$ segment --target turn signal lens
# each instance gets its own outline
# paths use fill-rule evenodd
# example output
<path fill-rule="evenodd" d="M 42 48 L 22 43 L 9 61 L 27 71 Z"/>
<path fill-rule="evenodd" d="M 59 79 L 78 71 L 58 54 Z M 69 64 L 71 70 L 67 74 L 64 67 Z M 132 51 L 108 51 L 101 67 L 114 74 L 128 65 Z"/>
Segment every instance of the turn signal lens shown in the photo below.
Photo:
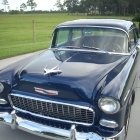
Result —
<path fill-rule="evenodd" d="M 114 121 L 103 119 L 101 119 L 99 123 L 101 125 L 105 127 L 111 128 L 115 128 L 118 127 L 118 124 Z"/>

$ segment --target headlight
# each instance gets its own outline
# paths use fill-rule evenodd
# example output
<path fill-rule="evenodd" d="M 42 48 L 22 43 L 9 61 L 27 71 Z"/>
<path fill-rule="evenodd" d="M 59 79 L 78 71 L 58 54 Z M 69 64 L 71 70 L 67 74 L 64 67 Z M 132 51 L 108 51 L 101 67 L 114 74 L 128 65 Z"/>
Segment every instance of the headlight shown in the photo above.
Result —
<path fill-rule="evenodd" d="M 98 105 L 101 110 L 106 113 L 111 114 L 115 113 L 120 109 L 120 105 L 119 102 L 114 99 L 110 97 L 106 97 L 99 99 Z"/>
<path fill-rule="evenodd" d="M 2 93 L 4 89 L 4 86 L 1 82 L 0 84 L 0 93 Z"/>

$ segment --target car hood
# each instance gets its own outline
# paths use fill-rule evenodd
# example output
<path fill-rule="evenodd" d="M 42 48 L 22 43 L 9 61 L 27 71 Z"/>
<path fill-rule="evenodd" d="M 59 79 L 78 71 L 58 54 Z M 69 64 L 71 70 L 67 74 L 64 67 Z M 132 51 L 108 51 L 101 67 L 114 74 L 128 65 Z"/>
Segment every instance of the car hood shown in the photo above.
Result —
<path fill-rule="evenodd" d="M 90 100 L 92 96 L 94 89 L 96 86 L 104 76 L 122 62 L 127 56 L 116 54 L 87 51 L 62 50 L 57 49 L 59 50 L 48 50 L 43 53 L 33 60 L 22 69 L 20 73 L 20 78 L 18 83 L 13 89 L 36 94 L 40 94 L 35 91 L 35 87 L 47 90 L 51 90 L 58 91 L 59 94 L 50 98 L 57 98 L 71 100 Z M 52 74 L 48 74 L 44 75 L 44 69 L 47 65 L 47 69 L 51 69 L 55 67 L 58 65 L 61 72 L 59 73 Z M 49 95 L 44 95 L 47 96 Z"/>

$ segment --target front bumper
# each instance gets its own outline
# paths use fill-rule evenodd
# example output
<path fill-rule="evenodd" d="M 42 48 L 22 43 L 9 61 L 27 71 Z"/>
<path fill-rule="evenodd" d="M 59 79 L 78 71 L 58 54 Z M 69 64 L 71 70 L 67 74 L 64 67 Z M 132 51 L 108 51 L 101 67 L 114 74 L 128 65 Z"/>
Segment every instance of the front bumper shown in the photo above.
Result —
<path fill-rule="evenodd" d="M 16 115 L 16 111 L 15 110 L 10 113 L 12 114 L 5 112 L 0 112 L 0 123 L 10 125 L 12 129 L 16 129 L 16 128 L 33 134 L 44 137 L 49 139 L 58 140 L 75 140 L 74 137 L 76 137 L 76 140 L 124 140 L 125 138 L 125 130 L 123 126 L 123 128 L 118 134 L 112 137 L 104 137 L 100 136 L 95 133 L 90 132 L 88 133 L 77 132 L 75 128 L 70 130 L 66 130 L 49 126 L 44 125 L 40 124 L 27 120 L 23 119 L 24 118 L 19 117 Z M 73 124 L 72 127 L 74 126 Z"/>

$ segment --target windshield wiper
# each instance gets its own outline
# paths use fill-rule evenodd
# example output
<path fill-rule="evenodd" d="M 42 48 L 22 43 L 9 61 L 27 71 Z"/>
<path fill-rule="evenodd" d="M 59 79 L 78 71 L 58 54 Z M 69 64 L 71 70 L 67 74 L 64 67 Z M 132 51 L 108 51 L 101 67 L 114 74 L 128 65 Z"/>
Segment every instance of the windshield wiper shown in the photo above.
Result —
<path fill-rule="evenodd" d="M 62 46 L 58 48 L 64 48 L 77 49 L 83 49 L 84 48 L 96 50 L 100 50 L 100 48 L 93 47 L 85 46 L 80 47 L 74 46 Z"/>
<path fill-rule="evenodd" d="M 62 48 L 66 48 L 75 49 L 82 49 L 80 47 L 74 46 L 65 46 Z"/>
<path fill-rule="evenodd" d="M 83 46 L 83 48 L 86 48 L 96 50 L 101 50 L 99 48 L 87 46 Z"/>

